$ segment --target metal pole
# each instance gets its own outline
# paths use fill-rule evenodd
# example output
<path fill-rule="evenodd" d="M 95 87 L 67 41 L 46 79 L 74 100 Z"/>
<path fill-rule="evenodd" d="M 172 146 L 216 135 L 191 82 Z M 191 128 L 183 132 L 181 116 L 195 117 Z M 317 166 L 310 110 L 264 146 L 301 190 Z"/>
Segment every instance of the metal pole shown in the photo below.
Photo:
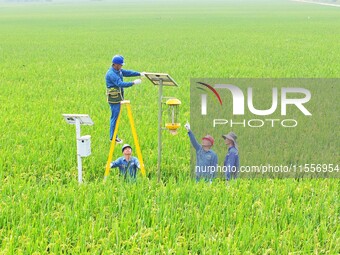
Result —
<path fill-rule="evenodd" d="M 161 161 L 162 145 L 162 99 L 163 83 L 162 79 L 160 79 L 159 90 L 159 100 L 158 105 L 159 109 L 158 118 L 159 123 L 158 132 L 158 182 L 160 182 L 161 176 L 161 168 L 160 170 L 161 165 Z"/>
<path fill-rule="evenodd" d="M 78 181 L 80 185 L 82 182 L 82 159 L 80 155 L 77 155 L 78 161 Z"/>
<path fill-rule="evenodd" d="M 82 181 L 82 159 L 78 151 L 78 140 L 81 136 L 80 135 L 80 122 L 78 118 L 76 118 L 76 131 L 77 153 L 78 170 L 78 181 L 81 185 Z"/>

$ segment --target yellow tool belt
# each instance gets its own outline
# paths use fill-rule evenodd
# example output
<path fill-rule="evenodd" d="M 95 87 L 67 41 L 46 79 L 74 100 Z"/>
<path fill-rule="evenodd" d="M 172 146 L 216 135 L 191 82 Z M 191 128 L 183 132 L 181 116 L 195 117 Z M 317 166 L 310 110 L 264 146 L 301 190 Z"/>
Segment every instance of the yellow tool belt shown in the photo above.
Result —
<path fill-rule="evenodd" d="M 107 99 L 108 103 L 114 103 L 112 104 L 119 103 L 124 100 L 121 90 L 122 89 L 118 87 L 114 87 L 112 88 L 108 88 L 106 92 L 107 92 Z"/>

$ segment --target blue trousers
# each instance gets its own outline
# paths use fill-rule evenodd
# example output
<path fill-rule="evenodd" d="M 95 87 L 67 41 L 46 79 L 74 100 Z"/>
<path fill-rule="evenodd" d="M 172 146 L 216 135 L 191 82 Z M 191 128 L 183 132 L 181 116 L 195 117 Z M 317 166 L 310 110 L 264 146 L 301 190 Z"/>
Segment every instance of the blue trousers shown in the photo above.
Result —
<path fill-rule="evenodd" d="M 109 104 L 110 106 L 111 111 L 110 126 L 110 140 L 112 140 L 116 125 L 117 120 L 119 115 L 121 106 L 120 103 L 115 103 L 117 104 Z M 118 135 L 117 136 L 118 138 Z"/>
<path fill-rule="evenodd" d="M 237 179 L 238 177 L 238 170 L 234 169 L 228 169 L 225 174 L 227 182 L 228 181 L 231 179 Z"/>

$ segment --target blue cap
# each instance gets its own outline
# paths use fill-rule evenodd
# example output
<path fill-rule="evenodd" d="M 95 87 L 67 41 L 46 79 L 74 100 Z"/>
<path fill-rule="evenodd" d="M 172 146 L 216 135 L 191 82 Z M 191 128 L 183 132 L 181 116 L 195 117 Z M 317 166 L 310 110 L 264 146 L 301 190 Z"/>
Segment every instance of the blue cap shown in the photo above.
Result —
<path fill-rule="evenodd" d="M 115 55 L 114 57 L 113 55 L 112 62 L 113 64 L 117 64 L 124 65 L 124 57 L 120 55 Z"/>

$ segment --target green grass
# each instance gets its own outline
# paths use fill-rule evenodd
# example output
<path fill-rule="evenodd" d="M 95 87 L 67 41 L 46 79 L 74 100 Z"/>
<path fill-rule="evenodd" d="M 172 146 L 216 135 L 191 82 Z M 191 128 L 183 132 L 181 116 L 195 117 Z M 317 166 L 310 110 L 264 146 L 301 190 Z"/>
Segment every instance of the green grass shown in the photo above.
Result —
<path fill-rule="evenodd" d="M 161 253 L 172 254 L 200 253 L 261 254 L 274 254 L 282 252 L 286 253 L 294 251 L 303 254 L 317 253 L 334 254 L 338 247 L 338 238 L 339 225 L 335 216 L 338 212 L 338 197 L 332 190 L 338 189 L 338 183 L 329 179 L 304 181 L 288 180 L 264 180 L 260 181 L 246 180 L 237 181 L 226 187 L 224 182 L 216 181 L 212 186 L 202 183 L 196 184 L 192 181 L 177 183 L 171 181 L 166 185 L 158 184 L 154 181 L 141 181 L 136 185 L 128 185 L 114 176 L 108 183 L 96 182 L 80 186 L 74 181 L 65 185 L 42 181 L 30 180 L 23 186 L 21 180 L 4 181 L 5 187 L 2 188 L 1 207 L 2 238 L 1 245 L 3 254 L 31 254 L 36 251 L 57 254 L 64 253 L 117 254 L 146 253 L 157 254 Z"/>
<path fill-rule="evenodd" d="M 126 90 L 126 98 L 130 99 L 148 177 L 144 181 L 139 175 L 137 184 L 128 184 L 119 179 L 116 171 L 112 170 L 107 183 L 102 183 L 109 147 L 109 108 L 106 102 L 104 76 L 113 54 L 119 53 L 125 56 L 126 68 L 140 71 L 167 72 L 180 84 L 179 88 L 165 88 L 164 95 L 177 97 L 182 101 L 180 119 L 183 125 L 190 117 L 189 104 L 190 78 L 212 77 L 249 78 L 335 78 L 340 77 L 339 46 L 340 17 L 337 8 L 284 1 L 246 1 L 167 3 L 120 2 L 112 4 L 105 2 L 81 4 L 48 3 L 16 4 L 0 2 L 0 254 L 219 254 L 337 254 L 339 250 L 339 179 L 271 180 L 241 179 L 226 186 L 221 179 L 209 185 L 190 180 L 190 142 L 183 127 L 175 137 L 163 132 L 162 182 L 157 184 L 157 107 L 158 89 L 145 80 L 141 85 Z M 272 146 L 271 160 L 279 165 L 289 157 L 318 158 L 313 153 L 320 142 L 325 153 L 334 162 L 319 162 L 339 164 L 338 118 L 335 114 L 335 120 L 326 127 L 326 134 L 333 130 L 331 142 L 317 126 L 315 131 L 323 140 L 306 139 L 308 147 L 298 146 L 298 155 L 282 153 Z M 92 135 L 92 155 L 83 160 L 85 185 L 77 185 L 75 129 L 63 120 L 61 113 L 89 113 L 95 123 L 94 127 L 82 127 L 82 134 Z M 333 102 L 336 114 L 340 108 L 336 100 L 339 88 L 324 93 L 325 103 L 312 107 L 318 117 Z M 246 150 L 257 145 L 251 143 L 252 131 L 244 130 L 242 163 L 254 162 L 255 155 Z M 127 142 L 133 143 L 127 119 L 124 115 L 119 135 Z M 278 128 L 267 134 L 272 141 L 285 139 Z M 305 134 L 307 130 L 301 129 L 295 135 Z M 289 144 L 288 151 L 294 151 L 295 147 Z M 113 157 L 121 156 L 118 149 Z"/>

